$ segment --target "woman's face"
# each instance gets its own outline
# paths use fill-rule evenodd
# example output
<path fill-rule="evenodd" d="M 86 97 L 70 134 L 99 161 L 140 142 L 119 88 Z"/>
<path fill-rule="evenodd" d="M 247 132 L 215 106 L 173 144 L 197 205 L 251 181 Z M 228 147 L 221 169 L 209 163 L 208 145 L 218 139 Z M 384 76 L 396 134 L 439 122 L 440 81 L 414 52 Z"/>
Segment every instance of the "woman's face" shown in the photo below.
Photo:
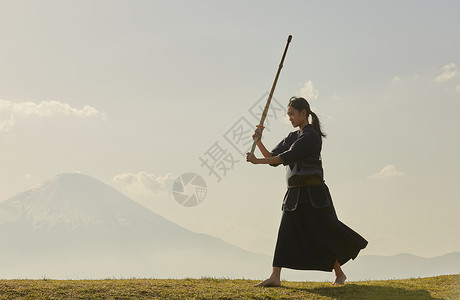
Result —
<path fill-rule="evenodd" d="M 291 123 L 294 126 L 292 127 L 297 127 L 301 125 L 305 125 L 307 123 L 306 114 L 306 110 L 304 109 L 300 112 L 291 106 L 288 106 L 287 114 Z"/>

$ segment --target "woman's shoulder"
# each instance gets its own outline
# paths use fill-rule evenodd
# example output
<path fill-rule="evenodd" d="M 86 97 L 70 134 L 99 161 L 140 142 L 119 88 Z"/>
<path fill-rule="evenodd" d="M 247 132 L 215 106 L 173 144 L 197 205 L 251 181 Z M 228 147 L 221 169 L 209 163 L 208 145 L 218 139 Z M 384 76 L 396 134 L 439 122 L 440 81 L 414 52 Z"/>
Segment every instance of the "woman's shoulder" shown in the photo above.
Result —
<path fill-rule="evenodd" d="M 302 129 L 302 131 L 299 137 L 302 136 L 306 136 L 314 138 L 319 137 L 320 137 L 319 133 L 317 132 L 311 124 L 307 125 Z"/>
<path fill-rule="evenodd" d="M 283 140 L 287 142 L 292 143 L 300 139 L 301 140 L 310 140 L 308 141 L 314 140 L 320 142 L 321 142 L 321 137 L 311 124 L 310 124 L 306 126 L 300 131 L 301 130 L 296 130 L 289 133 L 288 136 Z"/>
<path fill-rule="evenodd" d="M 288 134 L 287 138 L 296 137 L 296 139 L 299 135 L 299 131 L 297 130 L 295 131 L 293 131 Z"/>
<path fill-rule="evenodd" d="M 283 141 L 285 142 L 292 143 L 298 139 L 299 137 L 299 133 L 298 131 L 295 131 L 291 132 L 285 137 Z"/>
<path fill-rule="evenodd" d="M 299 137 L 299 140 L 302 140 L 309 143 L 322 144 L 322 140 L 321 136 L 314 128 L 311 124 L 303 128 L 303 129 Z"/>

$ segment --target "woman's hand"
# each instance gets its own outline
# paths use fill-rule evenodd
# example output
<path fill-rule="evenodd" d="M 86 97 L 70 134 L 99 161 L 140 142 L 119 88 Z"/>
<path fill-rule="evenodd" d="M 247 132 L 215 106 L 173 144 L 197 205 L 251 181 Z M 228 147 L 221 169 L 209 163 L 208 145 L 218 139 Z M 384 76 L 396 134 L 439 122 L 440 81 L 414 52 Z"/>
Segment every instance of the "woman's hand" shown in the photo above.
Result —
<path fill-rule="evenodd" d="M 256 140 L 261 141 L 262 137 L 262 134 L 264 127 L 261 127 L 259 125 L 252 136 L 253 140 Z"/>
<path fill-rule="evenodd" d="M 246 154 L 246 161 L 249 162 L 254 163 L 252 164 L 257 164 L 258 159 L 255 156 L 255 155 L 249 152 L 247 153 Z"/>

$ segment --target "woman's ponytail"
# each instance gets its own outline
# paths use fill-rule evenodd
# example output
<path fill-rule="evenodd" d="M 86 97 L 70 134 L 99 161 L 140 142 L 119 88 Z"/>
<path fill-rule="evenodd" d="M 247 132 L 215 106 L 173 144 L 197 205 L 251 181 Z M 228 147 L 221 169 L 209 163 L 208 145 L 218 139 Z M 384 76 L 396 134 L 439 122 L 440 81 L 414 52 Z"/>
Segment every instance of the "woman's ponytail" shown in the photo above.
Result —
<path fill-rule="evenodd" d="M 321 124 L 317 115 L 312 111 L 310 111 L 310 115 L 312 116 L 312 125 L 315 130 L 323 137 L 326 137 L 326 134 L 323 132 Z"/>

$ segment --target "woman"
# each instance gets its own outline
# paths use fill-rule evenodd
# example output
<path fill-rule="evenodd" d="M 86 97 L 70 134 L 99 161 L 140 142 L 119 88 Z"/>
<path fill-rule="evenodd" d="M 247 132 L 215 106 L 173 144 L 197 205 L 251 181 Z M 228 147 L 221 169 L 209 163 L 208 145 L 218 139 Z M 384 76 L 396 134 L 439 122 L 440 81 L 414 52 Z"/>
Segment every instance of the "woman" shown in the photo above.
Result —
<path fill-rule="evenodd" d="M 261 141 L 262 128 L 256 131 L 253 138 L 259 138 L 258 147 L 265 158 L 256 158 L 252 153 L 247 153 L 246 160 L 254 164 L 268 164 L 275 166 L 282 164 L 287 166 L 287 179 L 288 189 L 284 198 L 282 208 L 283 212 L 274 254 L 272 274 L 269 278 L 255 286 L 267 287 L 272 286 L 281 286 L 280 275 L 282 267 L 301 270 L 308 270 L 335 271 L 336 278 L 333 285 L 343 285 L 347 278 L 341 268 L 348 260 L 356 258 L 360 250 L 366 247 L 368 241 L 338 220 L 328 188 L 324 182 L 320 151 L 321 153 L 322 139 L 326 135 L 322 132 L 319 119 L 316 114 L 311 111 L 308 103 L 304 98 L 291 97 L 288 106 L 288 115 L 293 127 L 299 127 L 298 131 L 292 132 L 284 139 L 270 152 L 266 148 Z M 310 115 L 313 123 L 308 121 Z"/>

